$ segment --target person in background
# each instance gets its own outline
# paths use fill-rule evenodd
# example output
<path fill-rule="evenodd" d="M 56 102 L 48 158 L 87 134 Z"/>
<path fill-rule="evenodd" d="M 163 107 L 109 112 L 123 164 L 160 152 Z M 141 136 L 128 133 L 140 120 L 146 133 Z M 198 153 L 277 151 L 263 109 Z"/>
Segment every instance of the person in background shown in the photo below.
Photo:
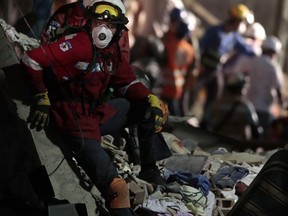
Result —
<path fill-rule="evenodd" d="M 246 30 L 243 34 L 243 36 L 247 44 L 251 45 L 251 46 L 255 53 L 255 56 L 253 56 L 249 56 L 244 54 L 240 52 L 234 54 L 233 58 L 229 59 L 229 60 L 223 67 L 224 80 L 228 80 L 231 75 L 233 77 L 240 73 L 241 74 L 248 75 L 246 74 L 249 69 L 249 65 L 253 62 L 254 57 L 256 56 L 260 56 L 262 53 L 262 46 L 263 42 L 266 38 L 266 32 L 264 28 L 260 23 L 256 22 L 255 22 L 247 26 Z"/>
<path fill-rule="evenodd" d="M 263 133 L 263 129 L 260 125 L 258 116 L 253 103 L 247 98 L 247 91 L 251 83 L 249 75 L 247 74 L 249 66 L 254 60 L 255 56 L 249 56 L 240 52 L 234 54 L 233 58 L 229 59 L 223 67 L 223 72 L 225 83 L 224 89 L 222 97 L 216 100 L 212 103 L 204 117 L 207 124 L 207 129 L 241 141 L 259 140 Z M 246 43 L 250 44 L 256 55 L 256 56 L 260 56 L 262 52 L 262 44 L 266 37 L 266 33 L 264 28 L 259 22 L 254 22 L 247 26 L 246 30 L 243 34 Z"/>
<path fill-rule="evenodd" d="M 246 96 L 252 103 L 254 106 L 258 115 L 260 124 L 263 128 L 263 138 L 267 138 L 267 133 L 273 120 L 275 120 L 276 116 L 274 112 L 274 108 L 278 106 L 281 110 L 285 103 L 283 102 L 285 93 L 285 82 L 284 75 L 282 69 L 280 65 L 277 61 L 277 56 L 279 56 L 281 52 L 282 43 L 277 37 L 273 36 L 268 36 L 263 42 L 261 46 L 261 54 L 257 56 L 250 58 L 240 58 L 231 68 L 229 76 L 235 76 L 235 74 L 245 74 L 249 76 L 250 84 Z"/>
<path fill-rule="evenodd" d="M 165 48 L 165 56 L 166 58 L 164 62 L 161 77 L 161 82 L 159 85 L 159 91 L 158 93 L 162 99 L 168 103 L 169 110 L 171 115 L 180 116 L 184 116 L 183 108 L 181 102 L 181 98 L 183 94 L 184 87 L 186 74 L 188 73 L 188 70 L 194 59 L 194 50 L 192 44 L 188 41 L 190 37 L 190 31 L 185 19 L 185 15 L 186 11 L 178 8 L 174 8 L 170 13 L 170 23 L 168 31 L 165 34 L 162 40 Z"/>
<path fill-rule="evenodd" d="M 264 41 L 262 45 L 262 55 L 259 56 L 252 59 L 253 61 L 250 62 L 246 71 L 250 78 L 250 86 L 247 92 L 247 97 L 253 104 L 259 117 L 260 124 L 264 130 L 263 139 L 267 134 L 268 130 L 272 123 L 277 117 L 274 112 L 275 106 L 279 106 L 280 110 L 284 108 L 285 104 L 284 97 L 286 93 L 285 90 L 285 83 L 284 74 L 282 69 L 277 59 L 281 53 L 282 45 L 281 41 L 275 36 L 268 36 Z"/>
<path fill-rule="evenodd" d="M 100 145 L 102 135 L 113 133 L 121 129 L 128 123 L 137 124 L 141 158 L 141 171 L 139 175 L 143 179 L 158 184 L 161 177 L 157 168 L 153 145 L 167 144 L 161 133 L 162 127 L 167 118 L 167 112 L 165 104 L 140 82 L 136 78 L 130 65 L 125 61 L 121 61 L 121 52 L 118 48 L 118 43 L 121 33 L 128 21 L 125 15 L 125 8 L 121 0 L 95 0 L 87 9 L 85 26 L 52 42 L 44 44 L 40 47 L 26 52 L 22 58 L 22 64 L 28 80 L 35 92 L 35 103 L 31 108 L 31 112 L 28 120 L 33 128 L 41 130 L 51 122 L 66 142 L 72 154 L 105 199 L 107 207 L 112 216 L 129 216 L 134 214 L 130 208 L 129 193 L 128 185 L 124 179 L 119 176 L 116 168 L 107 153 Z M 43 70 L 47 67 L 51 67 L 55 81 L 47 85 L 43 79 Z M 113 98 L 107 97 L 106 92 L 112 90 L 117 97 Z M 166 157 L 172 156 L 170 150 Z"/>
<path fill-rule="evenodd" d="M 259 123 L 259 119 L 254 106 L 249 100 L 246 96 L 247 90 L 249 86 L 249 77 L 243 73 L 241 74 L 234 74 L 228 77 L 225 83 L 225 89 L 222 97 L 212 102 L 207 111 L 203 117 L 207 123 L 207 130 L 211 131 L 230 137 L 239 141 L 245 141 L 258 140 L 263 132 L 263 130 Z"/>
<path fill-rule="evenodd" d="M 234 52 L 240 52 L 251 56 L 255 55 L 252 48 L 244 40 L 244 39 L 239 32 L 239 28 L 241 24 L 245 21 L 250 13 L 250 11 L 248 7 L 242 4 L 236 4 L 231 7 L 228 12 L 228 16 L 227 20 L 219 25 L 209 27 L 201 38 L 199 42 L 200 46 L 201 58 L 201 62 L 199 75 L 197 81 L 198 89 L 204 88 L 206 91 L 206 100 L 204 106 L 204 112 L 208 107 L 215 99 L 220 97 L 223 91 L 224 82 L 223 77 L 222 71 L 222 67 L 229 58 L 233 56 Z M 205 127 L 205 122 L 202 122 L 202 126 Z"/>

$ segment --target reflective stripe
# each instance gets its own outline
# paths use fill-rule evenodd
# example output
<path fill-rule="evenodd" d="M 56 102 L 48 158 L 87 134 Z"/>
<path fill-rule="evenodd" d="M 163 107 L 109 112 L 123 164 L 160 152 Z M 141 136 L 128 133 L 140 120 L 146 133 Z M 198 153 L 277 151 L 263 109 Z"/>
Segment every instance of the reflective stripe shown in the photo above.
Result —
<path fill-rule="evenodd" d="M 185 76 L 185 71 L 180 71 L 176 70 L 178 71 L 174 71 L 170 73 L 171 72 L 168 72 L 164 74 L 163 74 L 162 78 L 165 79 L 174 79 L 172 80 L 177 79 L 183 79 Z"/>
<path fill-rule="evenodd" d="M 74 67 L 77 69 L 82 70 L 86 70 L 89 64 L 88 62 L 77 62 Z"/>
<path fill-rule="evenodd" d="M 186 71 L 184 70 L 174 70 L 173 73 L 174 77 L 178 76 L 182 76 L 185 75 Z"/>
<path fill-rule="evenodd" d="M 162 80 L 163 78 L 163 83 L 166 85 L 172 85 L 179 86 L 183 86 L 185 82 L 184 78 L 185 72 L 184 70 L 176 70 L 170 73 L 168 73 L 168 72 L 164 74 Z"/>
<path fill-rule="evenodd" d="M 22 60 L 24 64 L 30 67 L 34 70 L 39 70 L 37 71 L 42 70 L 44 69 L 40 66 L 40 64 L 38 63 L 27 55 L 27 53 L 24 53 L 22 57 Z"/>
<path fill-rule="evenodd" d="M 132 81 L 130 84 L 119 89 L 120 94 L 123 96 L 125 95 L 129 87 L 137 83 L 141 83 L 140 82 L 137 78 L 136 80 Z"/>
<path fill-rule="evenodd" d="M 183 86 L 185 82 L 184 79 L 165 79 L 164 81 L 163 79 L 163 84 L 173 86 L 181 87 Z"/>

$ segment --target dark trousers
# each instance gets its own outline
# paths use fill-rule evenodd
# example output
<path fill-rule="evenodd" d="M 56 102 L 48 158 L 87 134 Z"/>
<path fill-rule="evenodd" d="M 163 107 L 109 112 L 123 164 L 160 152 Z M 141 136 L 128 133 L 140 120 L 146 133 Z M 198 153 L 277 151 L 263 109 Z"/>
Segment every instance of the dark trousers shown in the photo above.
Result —
<path fill-rule="evenodd" d="M 106 151 L 102 148 L 100 143 L 95 139 L 70 138 L 67 140 L 72 148 L 75 157 L 78 163 L 83 169 L 89 177 L 93 183 L 101 193 L 101 194 L 105 199 L 108 205 L 109 201 L 109 197 L 107 196 L 107 192 L 110 184 L 114 178 L 118 176 L 117 170 Z M 134 214 L 131 209 L 127 208 L 111 209 L 108 207 L 111 216 L 133 216 Z M 79 150 L 79 145 L 81 147 Z"/>
<path fill-rule="evenodd" d="M 262 125 L 263 131 L 263 133 L 261 137 L 260 138 L 260 139 L 265 140 L 267 138 L 268 134 L 270 128 L 274 118 L 273 117 L 271 113 L 262 111 L 256 111 L 259 119 L 259 123 L 261 127 Z"/>
<path fill-rule="evenodd" d="M 138 136 L 140 151 L 140 159 L 142 167 L 146 167 L 153 166 L 157 160 L 164 159 L 172 155 L 161 133 L 154 133 L 153 121 L 150 119 L 145 120 L 143 118 L 146 108 L 142 106 L 137 106 L 128 102 L 126 99 L 119 98 L 108 101 L 109 104 L 116 108 L 117 112 L 114 116 L 102 125 L 100 127 L 101 135 L 112 134 L 116 133 L 124 127 L 128 126 L 131 124 L 137 124 L 138 128 Z M 66 140 L 79 164 L 85 171 L 95 185 L 104 196 L 108 186 L 114 178 L 118 175 L 115 167 L 106 151 L 102 148 L 100 142 L 94 139 L 80 138 L 69 138 Z"/>
<path fill-rule="evenodd" d="M 109 104 L 116 108 L 117 112 L 113 117 L 104 124 L 100 126 L 101 135 L 112 134 L 126 127 L 136 126 L 138 131 L 136 135 L 139 143 L 140 153 L 140 158 L 141 166 L 148 166 L 151 164 L 155 164 L 155 162 L 166 158 L 171 156 L 171 153 L 161 133 L 154 133 L 154 124 L 153 117 L 148 119 L 144 118 L 147 108 L 145 104 L 131 103 L 128 100 L 121 98 L 107 101 Z"/>

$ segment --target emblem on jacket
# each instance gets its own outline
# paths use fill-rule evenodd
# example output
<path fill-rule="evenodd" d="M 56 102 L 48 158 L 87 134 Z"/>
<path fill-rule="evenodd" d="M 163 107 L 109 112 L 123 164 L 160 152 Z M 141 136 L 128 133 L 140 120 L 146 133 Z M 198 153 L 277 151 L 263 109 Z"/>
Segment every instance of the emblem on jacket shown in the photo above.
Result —
<path fill-rule="evenodd" d="M 72 47 L 71 43 L 67 41 L 64 42 L 59 45 L 59 46 L 62 51 L 65 52 L 71 49 Z"/>
<path fill-rule="evenodd" d="M 52 20 L 47 30 L 47 32 L 49 35 L 53 34 L 54 31 L 60 27 L 60 24 L 57 22 L 53 20 L 53 22 Z"/>

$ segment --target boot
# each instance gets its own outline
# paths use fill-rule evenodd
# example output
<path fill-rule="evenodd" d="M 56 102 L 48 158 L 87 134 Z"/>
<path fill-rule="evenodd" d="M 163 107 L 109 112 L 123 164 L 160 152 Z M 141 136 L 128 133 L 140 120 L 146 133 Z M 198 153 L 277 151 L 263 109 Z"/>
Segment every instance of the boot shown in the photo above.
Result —
<path fill-rule="evenodd" d="M 166 185 L 166 181 L 162 178 L 159 170 L 156 166 L 155 168 L 151 168 L 146 170 L 141 171 L 138 176 L 138 178 L 139 178 L 155 186 L 161 185 L 159 186 L 164 186 Z"/>

